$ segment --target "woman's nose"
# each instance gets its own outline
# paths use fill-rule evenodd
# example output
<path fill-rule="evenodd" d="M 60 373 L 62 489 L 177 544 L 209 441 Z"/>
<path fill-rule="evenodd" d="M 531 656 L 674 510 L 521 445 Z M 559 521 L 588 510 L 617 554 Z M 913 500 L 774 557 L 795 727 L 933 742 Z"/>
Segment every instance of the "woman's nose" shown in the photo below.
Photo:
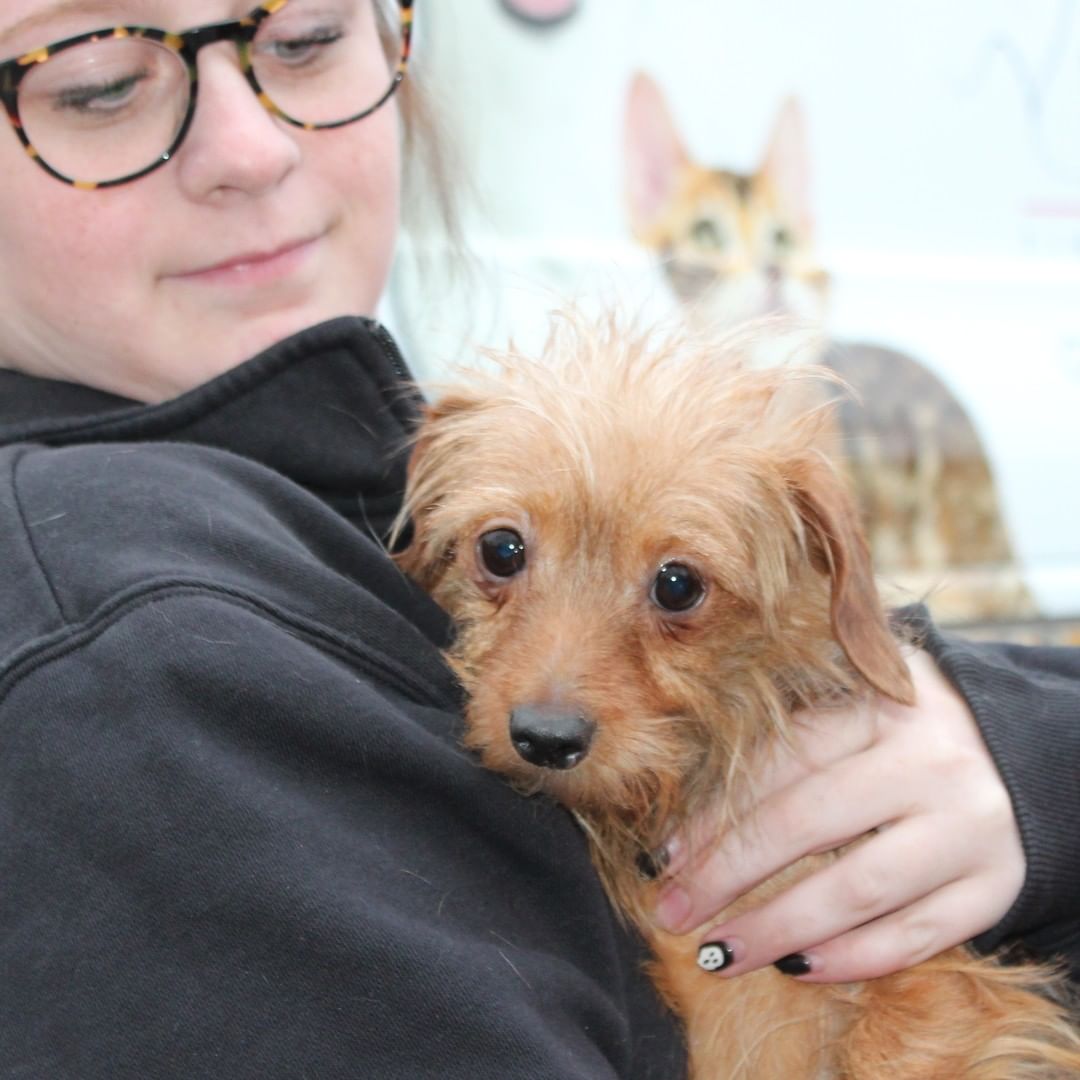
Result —
<path fill-rule="evenodd" d="M 241 69 L 235 46 L 222 43 L 202 50 L 199 56 L 198 99 L 190 130 L 176 155 L 181 183 L 193 198 L 202 198 L 228 191 L 257 195 L 276 187 L 301 161 L 301 150 L 293 129 L 274 117 L 260 101 Z"/>

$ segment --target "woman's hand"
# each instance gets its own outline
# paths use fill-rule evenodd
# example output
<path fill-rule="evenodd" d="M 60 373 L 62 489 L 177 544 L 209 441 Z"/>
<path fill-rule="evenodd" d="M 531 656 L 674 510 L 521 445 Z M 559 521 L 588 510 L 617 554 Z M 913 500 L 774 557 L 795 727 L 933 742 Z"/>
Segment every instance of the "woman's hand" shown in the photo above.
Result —
<path fill-rule="evenodd" d="M 716 840 L 716 820 L 697 820 L 669 843 L 667 874 L 673 879 L 662 892 L 655 918 L 663 928 L 682 933 L 706 923 L 751 888 L 808 854 L 828 851 L 877 829 L 834 861 L 759 906 L 717 924 L 701 936 L 702 944 L 724 942 L 728 950 L 708 950 L 709 967 L 723 966 L 723 974 L 740 974 L 781 960 L 780 969 L 815 982 L 855 981 L 884 975 L 918 963 L 997 924 L 1016 900 L 1025 879 L 1025 859 L 1010 799 L 968 707 L 926 653 L 909 657 L 918 703 L 909 708 L 883 698 L 861 708 L 801 713 L 795 717 L 794 752 L 778 748 L 755 768 L 752 805 L 737 826 Z"/>

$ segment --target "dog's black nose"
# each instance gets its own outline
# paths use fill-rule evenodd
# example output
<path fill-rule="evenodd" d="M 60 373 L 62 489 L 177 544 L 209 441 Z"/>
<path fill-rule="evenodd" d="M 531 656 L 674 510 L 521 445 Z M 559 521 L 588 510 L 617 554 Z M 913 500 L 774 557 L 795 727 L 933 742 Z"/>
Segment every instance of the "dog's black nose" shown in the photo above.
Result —
<path fill-rule="evenodd" d="M 594 723 L 579 709 L 545 705 L 523 705 L 512 710 L 509 717 L 510 736 L 516 750 L 524 760 L 539 767 L 560 770 L 571 769 L 580 763 L 588 752 L 595 727 Z"/>

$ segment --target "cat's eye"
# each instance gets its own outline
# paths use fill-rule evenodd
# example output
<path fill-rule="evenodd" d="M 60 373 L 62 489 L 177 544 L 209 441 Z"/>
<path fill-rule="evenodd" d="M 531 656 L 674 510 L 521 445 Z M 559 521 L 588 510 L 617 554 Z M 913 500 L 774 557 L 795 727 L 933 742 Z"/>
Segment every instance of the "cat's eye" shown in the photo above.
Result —
<path fill-rule="evenodd" d="M 682 563 L 671 562 L 662 565 L 653 582 L 650 598 L 655 605 L 667 612 L 678 613 L 689 611 L 700 604 L 705 594 L 705 587 L 700 577 L 694 569 Z"/>
<path fill-rule="evenodd" d="M 783 226 L 779 226 L 774 230 L 773 237 L 773 243 L 776 250 L 780 252 L 785 252 L 790 250 L 794 244 L 794 238 L 790 230 Z"/>
<path fill-rule="evenodd" d="M 526 550 L 524 541 L 519 533 L 509 528 L 496 528 L 481 535 L 477 543 L 477 554 L 482 567 L 491 575 L 497 578 L 505 579 L 515 576 L 523 570 L 526 564 Z"/>
<path fill-rule="evenodd" d="M 726 240 L 723 229 L 716 221 L 710 218 L 701 218 L 694 222 L 690 230 L 691 238 L 698 247 L 704 250 L 715 251 L 721 250 L 725 246 Z"/>

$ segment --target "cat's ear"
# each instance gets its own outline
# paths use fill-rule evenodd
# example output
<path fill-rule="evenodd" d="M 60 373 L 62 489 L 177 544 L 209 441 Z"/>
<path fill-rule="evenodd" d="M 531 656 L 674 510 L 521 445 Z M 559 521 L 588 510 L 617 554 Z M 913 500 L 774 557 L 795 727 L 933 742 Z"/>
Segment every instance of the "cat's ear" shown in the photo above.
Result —
<path fill-rule="evenodd" d="M 625 116 L 624 143 L 625 188 L 631 225 L 635 236 L 639 241 L 653 245 L 664 241 L 656 232 L 676 193 L 679 179 L 689 160 L 680 135 L 661 90 L 648 75 L 638 71 L 630 83 Z"/>
<path fill-rule="evenodd" d="M 813 207 L 812 174 L 804 114 L 796 98 L 787 98 L 782 104 L 776 116 L 759 171 L 767 177 L 773 186 L 784 209 L 791 217 L 805 242 L 811 241 L 813 233 Z"/>
<path fill-rule="evenodd" d="M 859 522 L 857 507 L 830 463 L 822 455 L 810 454 L 793 463 L 789 475 L 798 513 L 804 526 L 809 557 L 817 569 L 829 577 L 831 586 L 830 614 L 832 634 L 853 667 L 876 691 L 907 706 L 914 703 L 914 690 L 908 668 L 888 625 L 873 576 L 870 552 Z"/>

